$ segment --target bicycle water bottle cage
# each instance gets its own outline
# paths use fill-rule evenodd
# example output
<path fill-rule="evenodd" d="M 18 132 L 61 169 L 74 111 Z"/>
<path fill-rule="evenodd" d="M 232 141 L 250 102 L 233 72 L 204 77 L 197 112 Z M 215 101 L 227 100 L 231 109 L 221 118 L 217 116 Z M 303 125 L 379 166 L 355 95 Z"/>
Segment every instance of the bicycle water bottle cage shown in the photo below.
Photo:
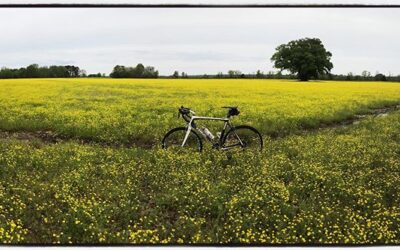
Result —
<path fill-rule="evenodd" d="M 235 116 L 240 114 L 240 112 L 237 108 L 237 107 L 236 107 L 225 106 L 221 108 L 227 108 L 228 110 L 227 118 L 228 116 L 228 118 L 232 116 Z"/>

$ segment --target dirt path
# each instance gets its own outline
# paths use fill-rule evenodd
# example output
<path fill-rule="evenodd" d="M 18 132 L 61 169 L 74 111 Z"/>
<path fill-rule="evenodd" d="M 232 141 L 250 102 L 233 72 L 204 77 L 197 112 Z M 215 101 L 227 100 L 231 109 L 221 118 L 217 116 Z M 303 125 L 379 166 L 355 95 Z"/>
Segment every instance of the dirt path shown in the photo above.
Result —
<path fill-rule="evenodd" d="M 400 104 L 395 105 L 382 108 L 371 109 L 368 113 L 364 114 L 355 114 L 352 118 L 345 120 L 329 124 L 322 124 L 318 127 L 312 130 L 316 130 L 328 128 L 334 128 L 352 125 L 353 124 L 358 124 L 360 121 L 369 117 L 384 117 L 397 110 L 400 110 Z"/>
<path fill-rule="evenodd" d="M 35 132 L 27 131 L 18 131 L 14 132 L 8 131 L 0 131 L 0 139 L 14 139 L 23 141 L 36 142 L 34 141 L 44 144 L 53 144 L 69 142 L 73 142 L 84 145 L 96 145 L 108 147 L 130 147 L 134 146 L 143 148 L 148 149 L 152 148 L 154 146 L 152 142 L 139 139 L 133 139 L 129 142 L 124 143 L 118 142 L 111 142 L 99 141 L 87 139 L 74 138 L 66 137 L 61 136 L 52 131 L 33 131 Z"/>
<path fill-rule="evenodd" d="M 82 144 L 96 145 L 112 147 L 133 147 L 131 146 L 139 147 L 147 149 L 153 148 L 158 142 L 154 142 L 134 139 L 127 143 L 114 143 L 98 141 L 86 139 L 78 139 L 66 137 L 61 136 L 52 131 L 36 131 L 32 132 L 26 131 L 18 131 L 14 132 L 8 131 L 0 131 L 0 139 L 15 139 L 23 141 L 30 141 L 28 142 L 36 141 L 45 144 L 53 144 L 66 142 L 70 141 Z M 337 122 L 330 123 L 326 124 L 322 123 L 319 127 L 311 128 L 306 128 L 298 130 L 304 133 L 326 129 L 331 129 L 348 126 L 356 124 L 369 117 L 384 117 L 393 111 L 400 110 L 400 104 L 396 104 L 398 105 L 394 105 L 382 108 L 372 109 L 366 114 L 355 114 L 352 118 Z M 268 135 L 274 138 L 282 138 L 287 136 L 291 134 L 285 135 Z M 297 134 L 296 132 L 293 134 Z"/>

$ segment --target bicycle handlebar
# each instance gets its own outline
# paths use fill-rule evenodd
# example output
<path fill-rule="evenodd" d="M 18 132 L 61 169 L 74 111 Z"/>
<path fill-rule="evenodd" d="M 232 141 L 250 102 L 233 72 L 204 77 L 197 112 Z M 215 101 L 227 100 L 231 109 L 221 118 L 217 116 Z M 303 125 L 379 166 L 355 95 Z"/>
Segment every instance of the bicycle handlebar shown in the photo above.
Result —
<path fill-rule="evenodd" d="M 190 109 L 191 108 L 186 108 L 182 106 L 181 107 L 180 109 L 179 107 L 178 118 L 179 118 L 181 114 L 182 116 L 182 117 L 186 122 L 190 122 L 191 117 L 190 114 L 195 115 L 195 112 Z"/>
<path fill-rule="evenodd" d="M 182 106 L 177 110 L 179 110 L 178 115 L 178 119 L 182 114 L 183 119 L 187 122 L 189 123 L 192 117 L 190 116 L 195 114 L 196 113 L 189 108 L 187 108 Z M 240 112 L 237 107 L 238 106 L 224 106 L 221 108 L 225 108 L 228 109 L 227 118 L 241 114 L 240 113 Z"/>

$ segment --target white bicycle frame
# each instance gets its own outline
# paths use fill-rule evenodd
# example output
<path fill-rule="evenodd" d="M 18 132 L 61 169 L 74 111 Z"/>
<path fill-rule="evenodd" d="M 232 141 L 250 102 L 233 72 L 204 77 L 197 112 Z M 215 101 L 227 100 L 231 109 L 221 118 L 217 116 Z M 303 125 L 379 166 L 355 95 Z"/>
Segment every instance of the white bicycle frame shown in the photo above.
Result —
<path fill-rule="evenodd" d="M 224 123 L 223 130 L 222 128 L 223 133 L 224 133 L 228 125 L 231 129 L 233 126 L 229 123 L 230 119 L 229 118 L 225 118 L 209 117 L 195 116 L 195 113 L 192 111 L 190 111 L 193 115 L 190 120 L 188 124 L 188 128 L 187 130 L 183 141 L 181 147 L 184 147 L 191 131 L 192 129 L 195 130 L 197 129 L 192 126 L 192 125 L 194 121 L 199 120 L 206 120 L 223 121 Z M 235 132 L 235 134 L 241 146 L 244 146 L 243 142 Z M 228 149 L 232 147 L 230 147 L 220 147 L 223 149 Z M 223 135 L 222 133 L 221 135 L 220 142 L 221 142 Z"/>

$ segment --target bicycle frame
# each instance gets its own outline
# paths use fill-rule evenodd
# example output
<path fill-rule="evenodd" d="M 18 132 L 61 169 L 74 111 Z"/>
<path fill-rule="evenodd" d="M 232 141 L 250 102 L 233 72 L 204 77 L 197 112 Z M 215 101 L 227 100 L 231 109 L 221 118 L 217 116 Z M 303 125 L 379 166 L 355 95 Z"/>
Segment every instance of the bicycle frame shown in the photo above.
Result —
<path fill-rule="evenodd" d="M 233 124 L 230 123 L 230 119 L 228 118 L 207 117 L 199 116 L 192 116 L 187 126 L 188 128 L 186 132 L 185 137 L 182 143 L 181 148 L 185 145 L 190 133 L 192 129 L 197 130 L 195 126 L 193 126 L 195 120 L 209 120 L 220 121 L 224 122 L 224 125 L 222 131 L 221 129 L 221 134 L 218 143 L 219 148 L 226 150 L 236 146 L 244 146 L 244 144 L 235 131 L 234 132 L 239 142 L 238 144 L 229 146 L 230 147 L 223 147 L 223 145 L 222 145 L 225 132 L 228 126 L 232 129 L 233 128 L 234 128 Z M 200 134 L 204 136 L 202 132 Z"/>

